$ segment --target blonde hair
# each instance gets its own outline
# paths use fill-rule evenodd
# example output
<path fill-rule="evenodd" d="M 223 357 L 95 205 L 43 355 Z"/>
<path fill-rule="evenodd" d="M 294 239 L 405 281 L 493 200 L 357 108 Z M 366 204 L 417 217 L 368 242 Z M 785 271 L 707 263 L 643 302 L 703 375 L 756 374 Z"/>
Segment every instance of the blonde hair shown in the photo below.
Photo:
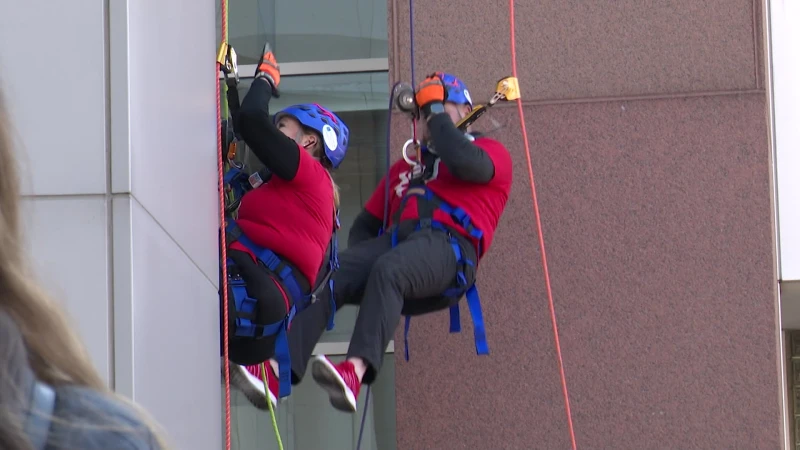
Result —
<path fill-rule="evenodd" d="M 338 210 L 340 205 L 340 189 L 331 172 L 333 167 L 330 161 L 325 154 L 323 145 L 318 133 L 312 130 L 318 137 L 316 148 L 314 154 L 323 166 L 327 170 L 331 180 L 333 192 L 334 205 L 336 210 Z"/>
<path fill-rule="evenodd" d="M 90 388 L 119 400 L 136 410 L 145 426 L 153 434 L 163 450 L 167 447 L 161 432 L 140 408 L 109 390 L 92 364 L 89 354 L 59 305 L 49 298 L 37 284 L 29 270 L 23 247 L 21 234 L 19 177 L 17 172 L 10 131 L 10 119 L 0 91 L 0 309 L 11 317 L 19 329 L 28 351 L 28 358 L 31 369 L 39 380 L 54 386 L 70 385 Z M 138 431 L 131 429 L 131 434 Z"/>
<path fill-rule="evenodd" d="M 336 182 L 335 181 L 332 175 L 331 174 L 331 179 L 333 190 L 334 205 L 337 210 L 339 209 L 340 203 L 340 189 Z"/>

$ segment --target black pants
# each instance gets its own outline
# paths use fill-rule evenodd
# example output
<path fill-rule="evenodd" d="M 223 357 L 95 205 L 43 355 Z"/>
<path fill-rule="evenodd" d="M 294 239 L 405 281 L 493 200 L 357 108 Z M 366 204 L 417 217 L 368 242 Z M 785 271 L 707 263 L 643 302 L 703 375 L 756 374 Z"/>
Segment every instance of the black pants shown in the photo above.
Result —
<path fill-rule="evenodd" d="M 235 250 L 228 251 L 228 256 L 234 263 L 235 267 L 228 270 L 238 270 L 245 282 L 248 295 L 257 300 L 256 315 L 255 323 L 264 325 L 277 322 L 285 318 L 287 311 L 287 298 L 290 309 L 293 304 L 293 300 L 277 276 L 262 265 L 255 262 L 247 253 Z M 256 339 L 247 337 L 234 337 L 233 328 L 229 325 L 229 360 L 236 364 L 245 365 L 250 365 L 262 363 L 273 356 L 276 336 L 269 336 Z M 233 324 L 234 317 L 233 296 L 232 289 L 228 288 L 229 306 L 229 324 Z M 295 269 L 295 274 L 300 287 L 305 293 L 309 288 L 308 283 L 303 276 L 298 276 Z M 220 295 L 220 305 L 222 305 L 222 295 Z M 222 312 L 220 322 L 223 327 Z M 225 345 L 221 342 L 221 349 Z M 282 292 L 280 286 L 284 288 Z"/>
<path fill-rule="evenodd" d="M 414 223 L 403 223 L 400 229 L 400 241 L 396 248 L 391 248 L 391 235 L 387 234 L 361 243 L 345 250 L 339 254 L 340 267 L 333 276 L 337 310 L 347 303 L 360 305 L 347 357 L 361 357 L 369 365 L 363 381 L 368 384 L 373 381 L 382 364 L 385 351 L 403 315 L 416 315 L 445 309 L 458 302 L 459 298 L 446 298 L 441 295 L 445 290 L 456 285 L 456 275 L 459 269 L 449 236 L 445 231 L 429 229 L 413 231 Z M 300 382 L 314 348 L 321 337 L 331 312 L 329 299 L 321 299 L 296 317 L 289 334 L 294 382 Z M 463 254 L 468 259 L 476 261 L 475 249 L 464 239 L 459 237 Z M 475 281 L 476 271 L 473 265 L 463 269 L 468 285 Z"/>

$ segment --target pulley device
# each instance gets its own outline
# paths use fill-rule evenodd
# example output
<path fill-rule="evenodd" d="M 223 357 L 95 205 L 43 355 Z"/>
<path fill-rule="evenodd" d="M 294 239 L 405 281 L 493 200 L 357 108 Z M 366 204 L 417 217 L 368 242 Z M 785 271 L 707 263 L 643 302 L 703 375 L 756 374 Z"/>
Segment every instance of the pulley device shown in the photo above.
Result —
<path fill-rule="evenodd" d="M 456 124 L 457 128 L 466 133 L 467 129 L 493 106 L 500 101 L 513 101 L 520 98 L 520 91 L 517 77 L 510 76 L 502 79 L 497 82 L 495 91 L 485 105 L 477 105 L 463 118 Z M 419 108 L 415 101 L 414 88 L 406 83 L 401 83 L 396 86 L 393 94 L 397 108 L 415 118 L 420 116 Z M 415 167 L 419 165 L 421 148 L 420 143 L 412 138 L 405 143 L 402 149 L 402 156 L 408 164 Z M 412 148 L 416 154 L 413 159 L 408 153 Z"/>

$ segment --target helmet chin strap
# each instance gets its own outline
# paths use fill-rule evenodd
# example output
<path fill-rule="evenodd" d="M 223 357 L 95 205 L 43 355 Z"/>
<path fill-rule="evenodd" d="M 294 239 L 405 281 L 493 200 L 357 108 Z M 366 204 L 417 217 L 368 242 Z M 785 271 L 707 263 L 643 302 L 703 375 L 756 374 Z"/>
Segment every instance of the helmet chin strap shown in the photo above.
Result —
<path fill-rule="evenodd" d="M 317 141 L 313 140 L 305 144 L 300 144 L 304 149 L 308 150 L 311 146 L 315 145 Z M 306 135 L 304 133 L 300 132 L 296 141 L 296 142 L 300 143 Z"/>

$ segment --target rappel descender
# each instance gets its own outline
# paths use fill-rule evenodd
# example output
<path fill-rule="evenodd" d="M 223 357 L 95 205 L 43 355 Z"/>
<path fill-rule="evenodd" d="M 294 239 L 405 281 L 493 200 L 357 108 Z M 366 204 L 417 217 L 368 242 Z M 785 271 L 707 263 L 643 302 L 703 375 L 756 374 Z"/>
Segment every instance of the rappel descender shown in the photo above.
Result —
<path fill-rule="evenodd" d="M 238 84 L 240 80 L 238 72 L 237 55 L 234 49 L 227 42 L 223 42 L 220 46 L 217 56 L 217 61 L 223 73 L 226 83 L 229 88 L 235 88 Z"/>
<path fill-rule="evenodd" d="M 507 77 L 498 81 L 495 92 L 486 105 L 478 105 L 473 108 L 472 111 L 459 121 L 456 125 L 457 128 L 465 132 L 467 128 L 471 125 L 491 107 L 495 105 L 499 101 L 512 101 L 520 98 L 520 93 L 518 79 L 514 77 Z"/>

